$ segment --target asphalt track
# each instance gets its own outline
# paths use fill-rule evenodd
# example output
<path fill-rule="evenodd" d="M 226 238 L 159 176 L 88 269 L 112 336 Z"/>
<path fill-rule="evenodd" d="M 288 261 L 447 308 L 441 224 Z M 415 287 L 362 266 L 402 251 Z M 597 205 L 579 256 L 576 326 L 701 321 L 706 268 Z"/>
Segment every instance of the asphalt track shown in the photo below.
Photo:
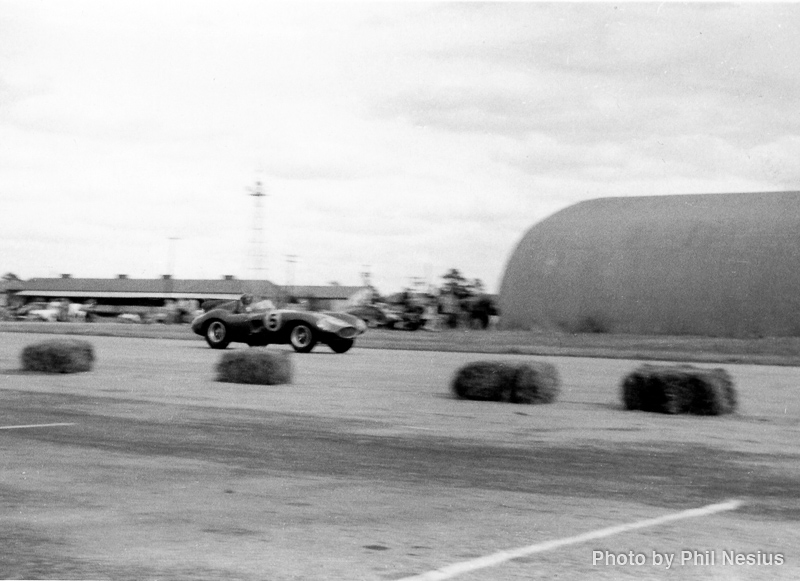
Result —
<path fill-rule="evenodd" d="M 293 355 L 295 382 L 284 386 L 247 386 L 214 382 L 214 366 L 221 355 L 197 341 L 92 337 L 99 360 L 91 373 L 57 376 L 19 372 L 20 349 L 45 336 L 0 332 L 0 429 L 0 556 L 0 576 L 5 579 L 107 579 L 398 580 L 511 549 L 565 539 L 734 499 L 743 503 L 739 509 L 671 522 L 539 552 L 456 576 L 463 580 L 582 579 L 793 579 L 800 577 L 800 403 L 797 398 L 800 370 L 790 367 L 728 366 L 740 394 L 740 413 L 727 417 L 671 417 L 621 410 L 618 383 L 639 361 L 355 349 L 338 356 L 321 347 L 309 355 Z M 458 401 L 449 396 L 448 384 L 458 365 L 478 359 L 545 359 L 557 365 L 563 381 L 560 401 L 544 407 Z M 783 565 L 723 565 L 723 554 L 781 555 Z M 643 566 L 594 561 L 595 553 L 645 555 Z M 676 557 L 670 569 L 653 561 L 653 552 Z M 681 564 L 682 551 L 696 551 L 697 557 Z"/>

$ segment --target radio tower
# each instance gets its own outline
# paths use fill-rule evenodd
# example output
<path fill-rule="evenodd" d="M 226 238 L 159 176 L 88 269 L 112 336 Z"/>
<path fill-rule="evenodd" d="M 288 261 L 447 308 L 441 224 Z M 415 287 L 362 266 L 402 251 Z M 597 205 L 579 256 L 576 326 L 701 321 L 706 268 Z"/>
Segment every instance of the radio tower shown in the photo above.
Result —
<path fill-rule="evenodd" d="M 253 274 L 255 280 L 266 279 L 266 274 L 264 240 L 263 213 L 263 198 L 268 196 L 263 190 L 261 181 L 257 181 L 254 188 L 249 188 L 249 194 L 254 200 L 253 222 L 251 244 L 251 255 Z"/>

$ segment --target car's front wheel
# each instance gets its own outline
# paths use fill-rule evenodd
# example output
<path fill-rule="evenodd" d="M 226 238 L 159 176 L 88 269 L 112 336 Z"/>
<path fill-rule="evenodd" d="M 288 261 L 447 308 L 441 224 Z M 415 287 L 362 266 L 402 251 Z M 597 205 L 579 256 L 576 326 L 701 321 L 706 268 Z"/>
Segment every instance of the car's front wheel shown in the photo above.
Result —
<path fill-rule="evenodd" d="M 229 345 L 230 341 L 227 327 L 224 322 L 217 320 L 213 320 L 208 325 L 206 329 L 205 338 L 209 346 L 214 349 L 224 349 Z"/>
<path fill-rule="evenodd" d="M 317 340 L 312 329 L 304 323 L 299 323 L 291 329 L 289 338 L 291 346 L 293 347 L 295 351 L 303 353 L 310 352 L 316 344 Z"/>
<path fill-rule="evenodd" d="M 331 340 L 329 343 L 330 348 L 336 353 L 341 354 L 347 352 L 354 344 L 354 339 L 338 339 L 336 340 Z"/>

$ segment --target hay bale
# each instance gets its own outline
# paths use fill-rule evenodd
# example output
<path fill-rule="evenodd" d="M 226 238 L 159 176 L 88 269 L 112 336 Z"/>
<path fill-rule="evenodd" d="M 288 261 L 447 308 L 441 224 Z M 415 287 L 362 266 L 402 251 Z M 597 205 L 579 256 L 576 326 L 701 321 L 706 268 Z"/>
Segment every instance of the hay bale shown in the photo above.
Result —
<path fill-rule="evenodd" d="M 532 404 L 537 403 L 550 403 L 556 399 L 559 388 L 559 378 L 555 367 L 548 363 L 537 362 L 525 364 L 503 361 L 480 361 L 469 363 L 458 370 L 450 386 L 456 396 L 464 399 Z"/>
<path fill-rule="evenodd" d="M 26 346 L 21 353 L 21 362 L 23 370 L 50 373 L 67 373 L 86 372 L 92 369 L 95 358 L 93 346 L 88 341 L 72 339 L 53 339 Z"/>
<path fill-rule="evenodd" d="M 287 351 L 274 351 L 263 349 L 249 349 L 228 351 L 223 354 L 216 368 L 217 372 L 216 381 L 234 383 L 272 385 L 291 383 L 292 376 L 291 353 Z"/>
<path fill-rule="evenodd" d="M 560 391 L 560 379 L 556 367 L 552 364 L 544 362 L 534 362 L 532 363 L 518 365 L 511 399 L 512 403 L 534 404 L 543 403 L 551 403 L 555 401 Z"/>
<path fill-rule="evenodd" d="M 622 385 L 622 400 L 626 409 L 671 414 L 720 415 L 734 412 L 738 405 L 736 392 L 731 379 L 726 370 L 720 368 L 708 369 L 685 365 L 675 366 L 644 364 L 624 378 Z"/>
<path fill-rule="evenodd" d="M 512 363 L 495 361 L 480 361 L 467 364 L 458 370 L 452 382 L 451 387 L 456 396 L 466 399 L 488 401 L 510 401 L 516 374 L 516 368 Z"/>

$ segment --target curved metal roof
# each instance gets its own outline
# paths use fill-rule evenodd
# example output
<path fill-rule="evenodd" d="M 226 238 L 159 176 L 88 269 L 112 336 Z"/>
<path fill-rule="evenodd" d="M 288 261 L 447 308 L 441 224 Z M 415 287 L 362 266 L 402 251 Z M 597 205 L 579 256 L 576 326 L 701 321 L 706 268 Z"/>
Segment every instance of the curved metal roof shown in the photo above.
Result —
<path fill-rule="evenodd" d="M 500 292 L 501 326 L 508 328 L 541 328 L 580 331 L 738 336 L 800 335 L 800 193 L 794 192 L 603 198 L 582 202 L 557 213 L 530 228 L 511 255 L 504 274 Z"/>

